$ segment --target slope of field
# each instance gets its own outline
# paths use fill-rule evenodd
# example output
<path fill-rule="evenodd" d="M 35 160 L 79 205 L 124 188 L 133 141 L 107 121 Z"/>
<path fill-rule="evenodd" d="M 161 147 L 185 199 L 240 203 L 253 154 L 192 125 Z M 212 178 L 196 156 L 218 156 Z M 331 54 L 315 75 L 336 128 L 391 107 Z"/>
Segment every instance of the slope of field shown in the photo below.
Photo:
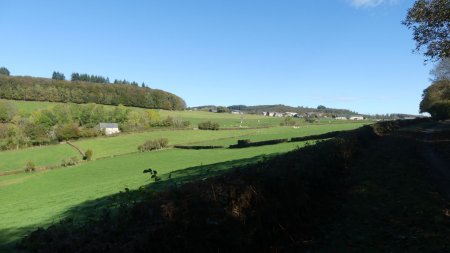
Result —
<path fill-rule="evenodd" d="M 217 178 L 201 180 L 179 187 L 171 188 L 162 194 L 155 194 L 147 189 L 142 189 L 91 201 L 75 207 L 68 211 L 74 219 L 67 220 L 48 229 L 35 231 L 21 246 L 30 249 L 39 248 L 46 252 L 60 252 L 61 247 L 67 252 L 91 252 L 95 249 L 113 249 L 117 252 L 129 252 L 131 248 L 144 253 L 150 248 L 157 252 L 368 252 L 450 252 L 450 229 L 449 200 L 444 198 L 437 190 L 428 161 L 424 155 L 424 145 L 449 145 L 450 132 L 444 131 L 428 136 L 420 132 L 406 133 L 394 130 L 419 121 L 400 122 L 396 121 L 343 133 L 338 139 L 325 142 L 249 166 L 244 166 Z M 100 215 L 86 223 L 77 222 L 80 211 L 90 206 L 100 205 L 111 198 L 117 199 L 116 208 L 107 206 L 118 215 Z"/>
<path fill-rule="evenodd" d="M 157 170 L 163 176 L 170 172 L 190 167 L 254 157 L 260 155 L 286 152 L 297 147 L 298 143 L 286 143 L 274 146 L 268 146 L 246 149 L 245 151 L 228 149 L 210 150 L 185 150 L 171 149 L 147 153 L 139 153 L 106 159 L 99 160 L 73 167 L 35 173 L 0 177 L 0 218 L 0 231 L 17 231 L 26 228 L 33 228 L 37 226 L 41 226 L 60 219 L 67 208 L 80 203 L 120 191 L 126 188 L 134 189 L 140 186 L 151 182 L 142 171 L 150 167 Z M 1 238 L 2 232 L 0 232 L 0 241 L 6 241 L 16 240 L 18 237 L 6 238 Z"/>
<path fill-rule="evenodd" d="M 304 145 L 304 143 L 285 143 L 276 145 L 248 148 L 244 150 L 227 149 L 207 150 L 190 150 L 168 149 L 154 152 L 126 154 L 136 151 L 137 146 L 148 138 L 159 137 L 168 137 L 174 143 L 181 143 L 200 142 L 206 145 L 211 143 L 224 141 L 231 144 L 244 135 L 246 139 L 263 140 L 274 138 L 285 138 L 323 133 L 331 131 L 351 129 L 360 126 L 359 124 L 341 124 L 337 125 L 313 125 L 302 128 L 294 128 L 282 127 L 262 129 L 215 131 L 186 130 L 170 131 L 160 131 L 86 140 L 76 142 L 80 147 L 93 149 L 95 154 L 107 158 L 85 163 L 72 167 L 34 173 L 26 173 L 0 177 L 0 221 L 0 241 L 7 242 L 13 242 L 37 226 L 44 226 L 63 217 L 65 210 L 75 205 L 107 195 L 115 193 L 126 188 L 134 189 L 142 185 L 150 183 L 147 175 L 142 174 L 143 170 L 149 168 L 156 169 L 163 178 L 167 177 L 168 173 L 192 167 L 198 167 L 194 175 L 206 169 L 212 172 L 223 171 L 242 163 L 254 162 L 262 158 L 254 158 L 263 155 L 283 153 Z M 226 163 L 219 166 L 210 166 L 218 163 Z M 120 156 L 109 157 L 116 154 L 125 154 Z M 50 147 L 41 147 L 44 150 Z M 51 155 L 53 152 L 44 152 Z M 52 146 L 59 147 L 64 145 Z"/>
<path fill-rule="evenodd" d="M 59 144 L 50 146 L 34 147 L 25 149 L 9 151 L 4 151 L 0 152 L 0 172 L 10 171 L 20 169 L 24 169 L 26 165 L 29 161 L 33 162 L 37 167 L 43 166 L 56 165 L 60 165 L 63 159 L 67 159 L 73 157 L 77 157 L 81 160 L 80 154 L 73 148 L 66 144 Z"/>
<path fill-rule="evenodd" d="M 225 146 L 236 144 L 238 139 L 249 139 L 252 141 L 258 141 L 283 138 L 288 138 L 320 134 L 332 131 L 337 131 L 353 129 L 361 126 L 365 123 L 355 123 L 344 124 L 328 124 L 303 126 L 298 128 L 286 127 L 279 127 L 256 129 L 252 129 L 211 131 L 189 130 L 158 130 L 139 133 L 132 133 L 111 137 L 103 137 L 80 140 L 81 141 L 72 142 L 86 152 L 87 148 L 92 150 L 94 159 L 111 157 L 125 154 L 134 153 L 138 151 L 137 147 L 147 140 L 162 138 L 168 138 L 170 145 L 190 144 L 203 145 L 221 145 Z M 8 151 L 0 152 L 0 172 L 24 169 L 29 160 L 39 167 L 60 165 L 63 159 L 67 159 L 73 157 L 82 158 L 77 151 L 66 144 L 59 144 L 47 146 L 36 147 L 12 151 Z"/>

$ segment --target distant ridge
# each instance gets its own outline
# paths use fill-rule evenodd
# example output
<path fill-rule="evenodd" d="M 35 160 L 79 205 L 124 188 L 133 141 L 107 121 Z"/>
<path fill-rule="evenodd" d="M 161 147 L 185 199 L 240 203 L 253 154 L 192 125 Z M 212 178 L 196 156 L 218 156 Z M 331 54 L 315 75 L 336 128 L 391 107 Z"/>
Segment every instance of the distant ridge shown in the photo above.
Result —
<path fill-rule="evenodd" d="M 246 113 L 253 114 L 260 114 L 264 112 L 278 112 L 282 113 L 287 112 L 292 112 L 304 114 L 309 113 L 321 113 L 341 115 L 358 115 L 360 114 L 347 109 L 343 109 L 327 108 L 322 106 L 321 109 L 304 107 L 294 107 L 281 104 L 274 105 L 257 105 L 253 106 L 239 105 L 234 105 L 226 107 L 230 110 L 238 110 Z M 205 106 L 193 107 L 189 109 L 206 110 L 212 109 L 213 110 L 218 108 L 220 106 L 209 105 Z"/>

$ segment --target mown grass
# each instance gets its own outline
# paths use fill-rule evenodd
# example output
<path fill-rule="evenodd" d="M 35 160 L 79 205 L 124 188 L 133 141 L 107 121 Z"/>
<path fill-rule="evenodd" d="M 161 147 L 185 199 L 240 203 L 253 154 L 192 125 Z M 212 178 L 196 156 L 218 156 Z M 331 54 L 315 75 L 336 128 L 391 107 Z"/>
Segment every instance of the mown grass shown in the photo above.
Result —
<path fill-rule="evenodd" d="M 0 152 L 0 172 L 10 171 L 14 170 L 25 169 L 26 164 L 31 160 L 36 166 L 41 167 L 52 165 L 60 165 L 63 159 L 67 159 L 73 157 L 78 157 L 81 161 L 81 156 L 77 151 L 66 144 L 59 144 L 57 145 L 34 147 L 25 149 L 8 151 L 4 151 Z"/>
<path fill-rule="evenodd" d="M 277 145 L 248 148 L 244 150 L 225 149 L 207 150 L 188 150 L 168 149 L 154 152 L 142 153 L 136 153 L 97 160 L 72 167 L 48 171 L 0 177 L 0 218 L 0 230 L 9 232 L 5 242 L 11 242 L 16 240 L 30 229 L 40 226 L 44 226 L 61 218 L 65 210 L 80 203 L 118 192 L 126 187 L 132 189 L 151 182 L 146 175 L 142 174 L 143 170 L 150 167 L 157 170 L 160 175 L 166 175 L 170 172 L 196 166 L 206 166 L 210 169 L 212 164 L 254 157 L 266 154 L 283 153 L 304 145 L 304 143 L 286 143 Z M 109 156 L 113 154 L 123 154 L 129 151 L 137 151 L 137 145 L 127 143 L 132 142 L 141 143 L 147 138 L 159 136 L 172 138 L 172 142 L 182 143 L 195 141 L 205 143 L 225 142 L 231 144 L 240 138 L 240 134 L 250 134 L 244 137 L 256 140 L 272 138 L 301 136 L 355 128 L 357 124 L 347 125 L 319 125 L 314 127 L 296 128 L 280 127 L 276 128 L 245 130 L 211 131 L 189 130 L 169 131 L 161 131 L 87 140 L 76 143 L 84 148 L 92 148 L 97 155 Z M 221 166 L 220 170 L 227 170 L 226 166 Z M 49 156 L 53 152 L 44 152 Z M 57 147 L 64 145 L 52 146 Z"/>
<path fill-rule="evenodd" d="M 287 138 L 320 134 L 332 131 L 347 130 L 356 128 L 361 126 L 365 123 L 348 123 L 346 124 L 330 124 L 304 125 L 298 128 L 286 127 L 276 127 L 272 128 L 210 131 L 192 130 L 158 130 L 139 133 L 132 133 L 111 137 L 102 137 L 90 139 L 86 139 L 74 142 L 78 146 L 84 150 L 93 149 L 94 159 L 103 158 L 132 153 L 138 151 L 137 147 L 141 144 L 148 140 L 160 138 L 169 138 L 169 145 L 191 144 L 202 145 L 223 145 L 228 146 L 236 143 L 238 139 L 249 139 L 253 141 L 258 141 L 282 138 Z M 41 167 L 52 165 L 59 165 L 63 159 L 67 159 L 71 157 L 78 157 L 81 161 L 81 155 L 76 150 L 65 144 L 60 144 L 10 151 L 0 152 L 0 172 L 24 169 L 28 161 L 32 161 L 36 166 Z"/>
<path fill-rule="evenodd" d="M 99 160 L 73 167 L 42 172 L 0 177 L 0 218 L 0 230 L 9 231 L 15 235 L 14 231 L 20 231 L 24 228 L 42 226 L 58 221 L 65 210 L 82 202 L 115 193 L 126 188 L 134 189 L 144 184 L 153 183 L 142 171 L 149 167 L 155 169 L 164 177 L 170 172 L 195 166 L 200 166 L 258 156 L 264 154 L 270 154 L 287 152 L 303 145 L 302 143 L 285 143 L 279 145 L 249 148 L 243 151 L 230 149 L 204 150 L 188 150 L 168 149 L 155 152 L 130 154 L 109 159 Z M 15 241 L 25 234 L 19 233 L 15 237 L 4 238 L 4 243 Z M 228 169 L 221 166 L 220 170 Z"/>

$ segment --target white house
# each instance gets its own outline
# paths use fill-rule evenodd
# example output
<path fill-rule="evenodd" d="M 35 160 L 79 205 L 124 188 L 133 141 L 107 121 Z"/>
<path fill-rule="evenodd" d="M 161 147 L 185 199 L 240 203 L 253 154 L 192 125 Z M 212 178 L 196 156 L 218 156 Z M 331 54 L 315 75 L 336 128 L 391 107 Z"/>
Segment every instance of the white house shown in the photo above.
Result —
<path fill-rule="evenodd" d="M 348 119 L 353 120 L 364 120 L 364 117 L 362 116 L 352 116 Z"/>
<path fill-rule="evenodd" d="M 104 131 L 106 135 L 109 135 L 116 134 L 120 133 L 120 131 L 117 123 L 100 123 L 99 126 L 100 130 Z"/>
<path fill-rule="evenodd" d="M 297 117 L 298 113 L 292 112 L 287 112 L 286 111 L 285 116 L 290 117 Z"/>
<path fill-rule="evenodd" d="M 347 120 L 347 117 L 341 116 L 336 116 L 335 119 L 338 120 Z"/>
<path fill-rule="evenodd" d="M 233 110 L 232 109 L 231 114 L 243 114 L 243 112 L 239 110 Z"/>
<path fill-rule="evenodd" d="M 275 112 L 274 117 L 284 117 L 284 114 L 283 113 Z"/>

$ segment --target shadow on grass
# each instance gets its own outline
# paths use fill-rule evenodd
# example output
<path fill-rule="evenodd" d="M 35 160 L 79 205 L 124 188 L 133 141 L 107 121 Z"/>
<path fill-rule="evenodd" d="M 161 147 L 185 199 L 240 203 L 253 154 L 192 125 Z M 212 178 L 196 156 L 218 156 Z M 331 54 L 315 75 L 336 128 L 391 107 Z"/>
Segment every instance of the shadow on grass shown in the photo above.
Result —
<path fill-rule="evenodd" d="M 30 227 L 15 228 L 17 227 L 0 229 L 0 252 L 20 252 L 15 249 L 16 242 L 22 238 L 26 235 L 35 230 L 37 228 L 34 226 L 28 226 Z"/>
<path fill-rule="evenodd" d="M 214 164 L 197 166 L 179 170 L 160 175 L 161 180 L 156 182 L 146 174 L 142 174 L 143 177 L 149 177 L 148 184 L 143 186 L 138 189 L 130 189 L 126 188 L 118 193 L 110 195 L 93 200 L 86 201 L 70 208 L 61 216 L 71 220 L 76 224 L 82 224 L 91 220 L 96 219 L 107 212 L 127 205 L 131 205 L 141 200 L 143 196 L 147 197 L 152 196 L 158 192 L 179 187 L 187 183 L 200 180 L 205 180 L 212 177 L 218 176 L 226 172 L 229 172 L 246 165 L 253 164 L 270 159 L 279 155 L 281 155 L 276 153 L 274 154 L 257 156 L 250 158 L 228 161 Z M 142 194 L 143 191 L 147 194 Z"/>

